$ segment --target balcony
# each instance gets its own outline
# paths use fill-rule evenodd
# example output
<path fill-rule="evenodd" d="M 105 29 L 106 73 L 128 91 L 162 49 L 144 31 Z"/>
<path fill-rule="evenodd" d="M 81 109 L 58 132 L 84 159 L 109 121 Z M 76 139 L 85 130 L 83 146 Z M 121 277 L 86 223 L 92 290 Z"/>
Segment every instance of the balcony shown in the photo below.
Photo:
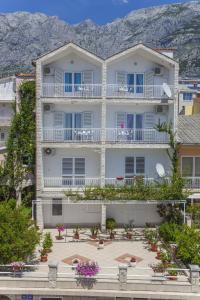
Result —
<path fill-rule="evenodd" d="M 11 124 L 12 117 L 11 116 L 9 117 L 10 116 L 6 117 L 1 117 L 0 115 L 0 126 L 10 126 Z"/>
<path fill-rule="evenodd" d="M 140 85 L 142 86 L 136 85 L 138 86 L 132 85 L 126 85 L 112 84 L 108 84 L 106 90 L 106 94 L 108 98 L 127 98 L 136 99 L 140 98 L 145 99 L 152 99 L 150 98 L 159 99 L 166 99 L 173 98 L 174 90 L 174 89 L 171 85 L 170 87 L 171 93 L 171 97 L 167 96 L 165 93 L 162 85 Z"/>
<path fill-rule="evenodd" d="M 44 128 L 43 133 L 43 141 L 47 142 L 51 142 L 76 143 L 97 143 L 101 141 L 101 129 L 97 128 L 88 129 L 88 128 L 71 129 L 59 128 L 61 129 L 51 128 Z"/>
<path fill-rule="evenodd" d="M 114 143 L 122 143 L 133 144 L 131 143 L 138 144 L 164 144 L 169 142 L 169 138 L 167 134 L 163 132 L 159 132 L 155 129 L 138 129 L 118 128 L 108 128 L 110 129 L 106 129 L 106 138 L 107 142 Z"/>
<path fill-rule="evenodd" d="M 106 133 L 106 142 L 109 143 L 144 144 L 165 144 L 169 142 L 168 134 L 159 132 L 155 129 L 133 129 L 109 128 L 105 129 Z M 43 142 L 72 143 L 98 143 L 103 141 L 102 136 L 103 129 L 99 128 L 90 128 L 92 129 L 84 128 L 75 129 L 57 128 L 43 128 Z"/>
<path fill-rule="evenodd" d="M 200 177 L 183 177 L 185 181 L 185 188 L 190 189 L 200 189 Z"/>
<path fill-rule="evenodd" d="M 45 177 L 44 180 L 44 187 L 47 188 L 61 188 L 65 189 L 86 187 L 100 186 L 101 184 L 101 179 L 99 178 L 87 178 L 79 176 L 73 178 L 69 176 L 68 177 L 64 176 L 62 177 Z M 150 184 L 155 182 L 155 178 L 150 178 L 143 176 L 136 176 L 138 177 L 130 178 L 124 178 L 120 179 L 114 178 L 105 178 L 105 185 L 120 186 L 129 185 L 133 185 L 138 179 L 143 180 L 145 184 Z"/>
<path fill-rule="evenodd" d="M 77 98 L 98 98 L 102 96 L 102 84 L 70 84 L 68 85 L 64 84 L 48 83 L 43 83 L 42 86 L 42 97 L 48 97 L 46 98 L 53 97 L 58 97 Z"/>

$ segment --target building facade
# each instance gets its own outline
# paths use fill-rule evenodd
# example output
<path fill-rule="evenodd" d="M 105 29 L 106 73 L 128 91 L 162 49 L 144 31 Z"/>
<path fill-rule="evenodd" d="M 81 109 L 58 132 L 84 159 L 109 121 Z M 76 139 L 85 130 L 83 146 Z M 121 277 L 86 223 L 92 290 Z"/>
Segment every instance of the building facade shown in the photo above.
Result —
<path fill-rule="evenodd" d="M 161 163 L 164 167 L 166 174 L 170 175 L 170 164 L 165 150 L 169 147 L 167 134 L 158 132 L 155 128 L 156 123 L 171 122 L 175 131 L 177 127 L 178 101 L 178 64 L 172 57 L 172 53 L 167 53 L 149 48 L 140 44 L 104 60 L 72 43 L 70 43 L 58 49 L 38 58 L 35 62 L 36 68 L 37 116 L 37 197 L 38 203 L 49 201 L 49 206 L 44 209 L 38 209 L 40 217 L 46 223 L 71 222 L 69 217 L 66 221 L 62 209 L 62 201 L 67 198 L 64 191 L 75 190 L 81 190 L 86 186 L 100 186 L 132 183 L 138 177 L 142 177 L 146 182 L 158 179 L 156 164 Z M 89 212 L 83 217 L 87 220 Z"/>
<path fill-rule="evenodd" d="M 179 89 L 178 108 L 179 114 L 186 115 L 192 115 L 194 112 L 194 106 L 195 102 L 194 100 L 199 92 L 200 92 L 200 80 L 198 79 L 180 79 L 179 82 Z"/>

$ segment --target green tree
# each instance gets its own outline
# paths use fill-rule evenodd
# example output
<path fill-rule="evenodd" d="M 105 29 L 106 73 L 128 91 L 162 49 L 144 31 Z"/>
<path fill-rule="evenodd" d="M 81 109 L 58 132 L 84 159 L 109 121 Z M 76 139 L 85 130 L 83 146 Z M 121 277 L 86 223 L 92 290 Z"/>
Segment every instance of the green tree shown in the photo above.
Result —
<path fill-rule="evenodd" d="M 7 149 L 6 160 L 4 166 L 0 172 L 0 178 L 3 185 L 1 188 L 1 198 L 5 199 L 9 199 L 12 197 L 18 199 L 18 204 L 22 203 L 21 202 L 21 194 L 24 187 L 25 183 L 29 176 L 33 177 L 34 172 L 35 158 L 35 133 L 36 129 L 35 120 L 35 81 L 22 82 L 19 90 L 20 96 L 20 103 L 12 122 L 7 143 Z"/>
<path fill-rule="evenodd" d="M 5 201 L 0 203 L 0 264 L 7 264 L 16 261 L 22 261 L 26 262 L 29 256 L 33 255 L 35 249 L 40 240 L 40 235 L 33 222 L 30 218 L 30 209 L 23 206 L 16 207 L 16 201 L 12 200 L 7 202 Z"/>

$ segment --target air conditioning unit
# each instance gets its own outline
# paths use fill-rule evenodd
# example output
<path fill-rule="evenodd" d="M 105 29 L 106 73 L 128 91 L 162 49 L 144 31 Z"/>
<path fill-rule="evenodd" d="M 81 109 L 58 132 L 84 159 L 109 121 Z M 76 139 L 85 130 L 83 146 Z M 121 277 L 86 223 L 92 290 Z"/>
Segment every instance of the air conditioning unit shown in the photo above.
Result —
<path fill-rule="evenodd" d="M 155 76 L 159 76 L 163 75 L 163 68 L 161 67 L 155 67 L 154 70 L 154 74 Z"/>
<path fill-rule="evenodd" d="M 53 110 L 54 106 L 54 104 L 50 104 L 46 103 L 45 105 L 44 103 L 44 112 L 51 112 Z"/>
<path fill-rule="evenodd" d="M 158 114 L 162 114 L 165 113 L 163 114 L 167 113 L 168 109 L 168 106 L 166 105 L 158 105 L 156 106 L 155 107 L 155 113 Z"/>
<path fill-rule="evenodd" d="M 54 75 L 55 71 L 56 70 L 52 67 L 47 66 L 45 67 L 44 68 L 44 75 Z"/>
<path fill-rule="evenodd" d="M 56 149 L 52 148 L 45 148 L 44 150 L 45 154 L 51 156 L 49 155 L 54 156 L 56 153 Z"/>

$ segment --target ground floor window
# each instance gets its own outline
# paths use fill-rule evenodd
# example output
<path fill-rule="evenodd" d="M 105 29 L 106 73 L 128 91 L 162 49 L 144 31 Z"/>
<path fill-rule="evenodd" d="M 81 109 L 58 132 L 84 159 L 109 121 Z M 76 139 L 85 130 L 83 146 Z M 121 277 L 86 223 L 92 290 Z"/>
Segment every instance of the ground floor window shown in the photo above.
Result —
<path fill-rule="evenodd" d="M 62 199 L 53 199 L 52 202 L 52 216 L 62 216 Z"/>
<path fill-rule="evenodd" d="M 200 157 L 196 157 L 188 156 L 186 157 L 182 157 L 181 166 L 182 164 L 182 176 L 187 177 L 200 177 Z"/>
<path fill-rule="evenodd" d="M 145 158 L 143 157 L 139 157 L 127 156 L 129 157 L 125 157 L 125 177 L 127 178 L 131 178 L 136 175 L 144 175 L 145 173 Z"/>
<path fill-rule="evenodd" d="M 62 161 L 62 184 L 65 185 L 71 185 L 69 186 L 76 185 L 84 185 L 85 183 L 85 158 L 63 158 Z"/>

